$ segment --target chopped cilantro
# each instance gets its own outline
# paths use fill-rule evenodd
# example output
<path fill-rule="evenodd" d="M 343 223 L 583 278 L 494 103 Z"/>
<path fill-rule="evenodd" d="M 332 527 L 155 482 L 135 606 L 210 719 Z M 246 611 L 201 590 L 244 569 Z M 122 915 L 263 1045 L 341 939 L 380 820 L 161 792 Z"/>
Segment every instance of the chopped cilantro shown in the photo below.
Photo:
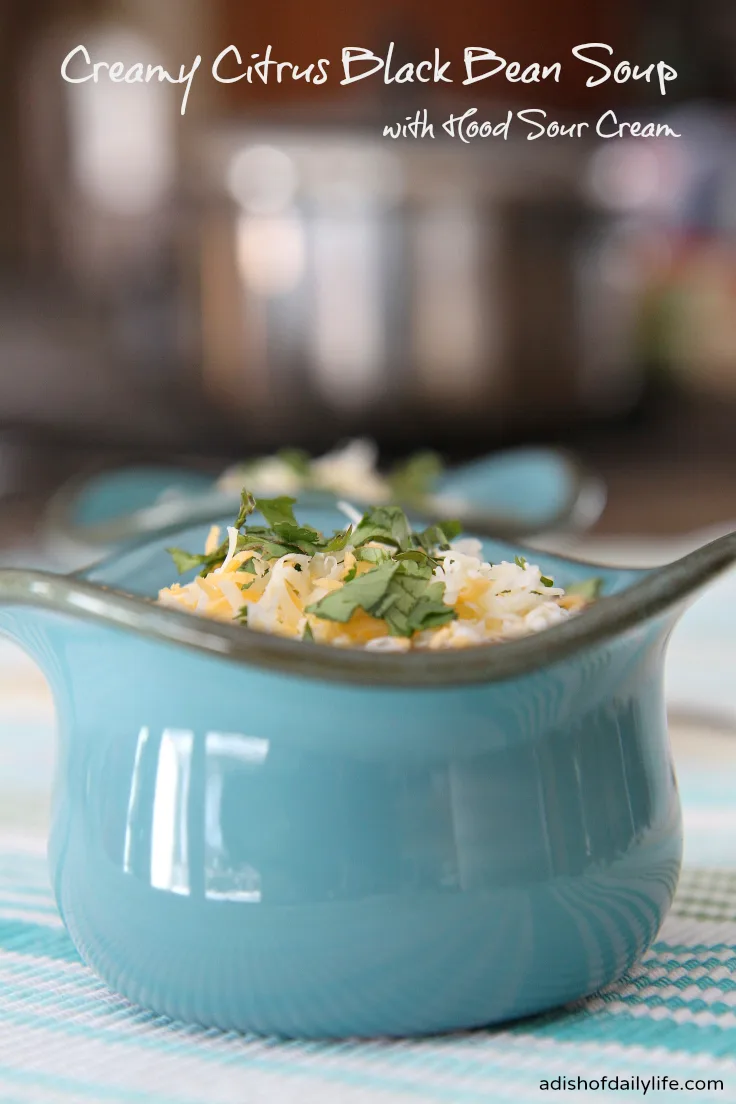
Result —
<path fill-rule="evenodd" d="M 356 560 L 376 564 L 382 563 L 392 558 L 390 550 L 382 548 L 364 546 L 355 550 Z"/>
<path fill-rule="evenodd" d="M 417 558 L 405 557 L 385 561 L 366 573 L 348 580 L 340 589 L 331 593 L 306 611 L 320 617 L 346 623 L 359 608 L 375 617 L 386 621 L 390 634 L 394 636 L 411 637 L 414 632 L 446 623 L 456 617 L 455 611 L 443 603 L 444 583 L 432 580 L 432 566 L 427 556 Z"/>
<path fill-rule="evenodd" d="M 276 534 L 269 536 L 247 532 L 238 536 L 237 551 L 250 550 L 260 553 L 266 559 L 276 559 L 288 554 L 301 553 L 300 549 L 292 545 L 281 543 L 273 538 Z"/>
<path fill-rule="evenodd" d="M 456 612 L 444 603 L 444 584 L 432 576 L 437 563 L 432 554 L 439 548 L 445 548 L 460 531 L 459 522 L 445 522 L 431 526 L 422 532 L 413 532 L 404 512 L 400 507 L 382 506 L 369 509 L 356 526 L 337 531 L 328 539 L 311 526 L 299 524 L 294 515 L 295 500 L 288 496 L 256 499 L 244 489 L 235 526 L 237 530 L 236 552 L 252 550 L 268 562 L 288 554 L 337 554 L 349 545 L 355 549 L 356 560 L 372 564 L 371 570 L 358 574 L 356 565 L 347 573 L 342 586 L 308 608 L 305 612 L 329 620 L 346 623 L 359 608 L 377 618 L 384 618 L 392 636 L 410 637 L 416 632 L 442 625 L 456 618 Z M 203 576 L 222 564 L 229 550 L 229 538 L 210 554 L 194 555 L 175 548 L 169 550 L 180 574 L 199 566 Z M 247 525 L 247 520 L 256 509 L 262 515 L 266 525 Z M 239 569 L 250 575 L 257 575 L 256 563 L 251 558 Z M 236 618 L 247 624 L 247 605 Z M 304 631 L 304 639 L 313 639 L 308 622 Z M 387 547 L 369 546 L 373 542 Z"/>
<path fill-rule="evenodd" d="M 245 488 L 241 493 L 241 507 L 238 515 L 234 523 L 234 527 L 239 530 L 243 527 L 248 516 L 253 513 L 256 507 L 256 503 L 254 497 Z"/>
<path fill-rule="evenodd" d="M 330 593 L 316 603 L 308 607 L 306 611 L 327 620 L 346 623 L 357 610 L 361 608 L 367 612 L 372 611 L 385 595 L 390 581 L 398 569 L 398 563 L 387 562 L 357 577 L 337 590 Z"/>
<path fill-rule="evenodd" d="M 540 578 L 541 583 L 546 587 L 553 587 L 554 585 L 553 579 L 549 577 L 542 576 Z"/>
<path fill-rule="evenodd" d="M 330 554 L 341 551 L 346 547 L 351 536 L 351 526 L 343 530 L 338 530 L 334 532 L 333 536 L 326 541 L 320 550 L 327 554 Z"/>
<path fill-rule="evenodd" d="M 462 524 L 457 521 L 446 521 L 439 524 L 435 524 L 420 532 L 416 532 L 412 534 L 414 544 L 429 553 L 438 548 L 444 550 L 448 548 L 451 541 L 462 531 Z"/>
<path fill-rule="evenodd" d="M 411 637 L 414 632 L 432 626 L 440 625 L 456 618 L 456 612 L 441 601 L 444 591 L 444 584 L 439 581 L 432 583 L 431 578 L 421 574 L 407 573 L 407 565 L 403 565 L 395 574 L 382 601 L 374 612 L 375 616 L 383 617 L 386 621 L 392 636 Z"/>
<path fill-rule="evenodd" d="M 572 583 L 565 588 L 567 595 L 573 595 L 581 597 L 587 600 L 593 600 L 599 597 L 601 593 L 603 585 L 603 579 L 599 577 L 592 578 Z"/>
<path fill-rule="evenodd" d="M 371 541 L 376 541 L 397 547 L 401 551 L 407 551 L 411 546 L 411 528 L 404 512 L 400 507 L 381 506 L 371 508 L 366 512 L 361 520 L 350 536 L 350 543 L 357 548 Z"/>
<path fill-rule="evenodd" d="M 411 456 L 407 461 L 395 467 L 387 478 L 394 498 L 405 503 L 410 503 L 420 500 L 431 492 L 443 470 L 441 458 L 435 452 L 425 451 Z"/>
<path fill-rule="evenodd" d="M 300 449 L 282 449 L 276 454 L 278 458 L 296 474 L 301 477 L 306 479 L 310 474 L 311 462 L 308 454 Z"/>
<path fill-rule="evenodd" d="M 200 567 L 203 563 L 207 563 L 210 557 L 204 555 L 192 554 L 176 547 L 170 547 L 165 550 L 171 555 L 178 574 L 184 574 L 196 567 Z"/>
<path fill-rule="evenodd" d="M 293 511 L 296 500 L 288 496 L 280 496 L 272 499 L 262 498 L 257 499 L 255 503 L 256 507 L 271 527 L 284 522 L 297 526 Z"/>
<path fill-rule="evenodd" d="M 454 609 L 444 603 L 442 599 L 444 591 L 444 585 L 438 581 L 428 587 L 424 595 L 419 598 L 408 618 L 408 627 L 414 631 L 420 631 L 441 626 L 455 619 L 457 615 Z"/>
<path fill-rule="evenodd" d="M 519 567 L 524 570 L 528 567 L 526 557 L 520 555 L 515 555 L 514 559 L 514 563 Z"/>
<path fill-rule="evenodd" d="M 417 564 L 424 567 L 428 564 L 432 567 L 436 566 L 436 562 L 427 552 L 422 549 L 412 549 L 412 550 L 397 553 L 394 558 L 400 562 Z"/>
<path fill-rule="evenodd" d="M 200 575 L 204 576 L 208 574 L 223 562 L 227 555 L 229 547 L 229 539 L 225 539 L 213 553 L 201 555 L 194 555 L 177 548 L 168 548 L 167 552 L 172 556 L 176 568 L 179 574 L 183 574 L 197 566 L 201 568 Z M 254 511 L 256 507 L 254 498 L 246 489 L 241 492 L 241 506 L 233 527 L 239 530 L 243 527 L 249 515 Z M 238 548 L 240 551 L 240 542 L 242 538 L 238 538 Z"/>

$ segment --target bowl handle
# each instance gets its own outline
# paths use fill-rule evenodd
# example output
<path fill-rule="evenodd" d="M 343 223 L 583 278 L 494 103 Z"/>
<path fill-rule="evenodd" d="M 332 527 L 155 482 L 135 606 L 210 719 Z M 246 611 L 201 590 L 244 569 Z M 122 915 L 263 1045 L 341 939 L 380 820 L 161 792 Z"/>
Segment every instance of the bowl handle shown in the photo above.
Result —
<path fill-rule="evenodd" d="M 733 531 L 668 564 L 650 570 L 639 583 L 635 584 L 625 595 L 630 599 L 636 597 L 643 617 L 650 611 L 654 614 L 685 603 L 710 582 L 736 563 L 736 531 Z"/>

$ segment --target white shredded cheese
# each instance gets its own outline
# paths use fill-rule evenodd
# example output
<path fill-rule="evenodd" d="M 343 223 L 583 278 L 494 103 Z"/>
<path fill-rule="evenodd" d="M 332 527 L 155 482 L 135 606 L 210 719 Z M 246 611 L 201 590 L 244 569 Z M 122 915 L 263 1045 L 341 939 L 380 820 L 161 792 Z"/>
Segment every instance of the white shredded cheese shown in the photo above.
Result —
<path fill-rule="evenodd" d="M 378 472 L 378 449 L 372 441 L 359 439 L 350 441 L 344 446 L 310 462 L 308 471 L 302 474 L 280 456 L 268 457 L 248 463 L 235 465 L 224 471 L 217 482 L 217 489 L 223 493 L 238 493 L 245 484 L 257 495 L 295 495 L 307 485 L 344 496 L 354 495 L 377 504 L 387 501 L 391 494 L 390 484 Z"/>
<path fill-rule="evenodd" d="M 443 603 L 455 610 L 455 620 L 416 633 L 410 638 L 390 635 L 388 623 L 357 609 L 346 623 L 324 619 L 306 610 L 356 576 L 372 569 L 375 565 L 358 560 L 350 544 L 338 554 L 290 554 L 270 561 L 250 549 L 237 553 L 238 531 L 228 528 L 228 550 L 222 566 L 184 586 L 176 584 L 160 592 L 160 603 L 223 620 L 239 618 L 260 631 L 301 638 L 308 627 L 315 641 L 376 651 L 402 652 L 412 649 L 460 648 L 518 638 L 563 622 L 585 604 L 584 600 L 566 595 L 563 589 L 550 584 L 538 566 L 521 561 L 492 564 L 482 559 L 482 543 L 468 538 L 454 542 L 449 549 L 435 551 L 434 579 L 444 584 Z M 361 516 L 346 502 L 346 511 L 357 523 Z M 208 538 L 208 547 L 219 538 L 212 530 Z M 376 542 L 369 542 L 373 547 L 385 547 Z"/>
<path fill-rule="evenodd" d="M 221 566 L 217 571 L 221 573 L 227 570 L 234 557 L 237 548 L 238 530 L 233 527 L 228 527 L 228 533 L 229 545 L 226 558 Z"/>

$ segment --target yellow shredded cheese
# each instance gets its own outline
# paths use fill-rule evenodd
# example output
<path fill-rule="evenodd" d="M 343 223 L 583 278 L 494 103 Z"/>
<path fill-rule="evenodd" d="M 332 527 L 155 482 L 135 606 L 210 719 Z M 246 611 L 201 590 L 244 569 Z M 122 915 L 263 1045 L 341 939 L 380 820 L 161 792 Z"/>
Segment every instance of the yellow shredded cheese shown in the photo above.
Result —
<path fill-rule="evenodd" d="M 454 609 L 457 618 L 446 624 L 415 633 L 411 638 L 391 636 L 387 622 L 358 608 L 346 623 L 324 619 L 305 610 L 344 585 L 348 579 L 372 570 L 375 565 L 358 559 L 351 545 L 338 553 L 309 555 L 291 554 L 269 560 L 252 550 L 236 552 L 237 530 L 230 529 L 227 555 L 221 566 L 185 585 L 175 584 L 159 592 L 159 603 L 221 620 L 247 619 L 248 627 L 301 640 L 308 628 L 315 642 L 377 650 L 461 648 L 519 637 L 562 622 L 588 604 L 586 600 L 569 594 L 543 580 L 539 567 L 519 562 L 492 565 L 482 559 L 480 542 L 466 539 L 453 542 L 447 550 L 435 552 L 434 579 L 444 584 L 444 603 Z M 218 547 L 219 530 L 212 528 L 205 545 L 209 554 Z M 382 548 L 377 542 L 369 542 L 372 547 Z"/>

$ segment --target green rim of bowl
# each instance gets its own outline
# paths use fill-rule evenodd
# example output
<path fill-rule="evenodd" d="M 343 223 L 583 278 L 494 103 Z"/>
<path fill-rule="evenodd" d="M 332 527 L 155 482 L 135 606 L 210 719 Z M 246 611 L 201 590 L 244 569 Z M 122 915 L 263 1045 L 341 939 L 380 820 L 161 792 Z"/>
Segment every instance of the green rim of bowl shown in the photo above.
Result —
<path fill-rule="evenodd" d="M 598 600 L 587 609 L 559 625 L 514 641 L 433 652 L 384 653 L 298 641 L 160 606 L 156 602 L 94 584 L 76 574 L 63 575 L 24 569 L 0 569 L 0 605 L 33 606 L 135 632 L 146 638 L 191 649 L 205 655 L 298 677 L 387 687 L 398 686 L 433 688 L 489 683 L 516 678 L 555 663 L 669 613 L 674 617 L 697 591 L 736 561 L 736 532 L 732 532 L 670 564 L 645 571 L 632 570 L 633 584 L 616 594 Z M 600 565 L 565 557 L 564 561 L 600 569 Z M 602 569 L 623 577 L 626 569 Z"/>

